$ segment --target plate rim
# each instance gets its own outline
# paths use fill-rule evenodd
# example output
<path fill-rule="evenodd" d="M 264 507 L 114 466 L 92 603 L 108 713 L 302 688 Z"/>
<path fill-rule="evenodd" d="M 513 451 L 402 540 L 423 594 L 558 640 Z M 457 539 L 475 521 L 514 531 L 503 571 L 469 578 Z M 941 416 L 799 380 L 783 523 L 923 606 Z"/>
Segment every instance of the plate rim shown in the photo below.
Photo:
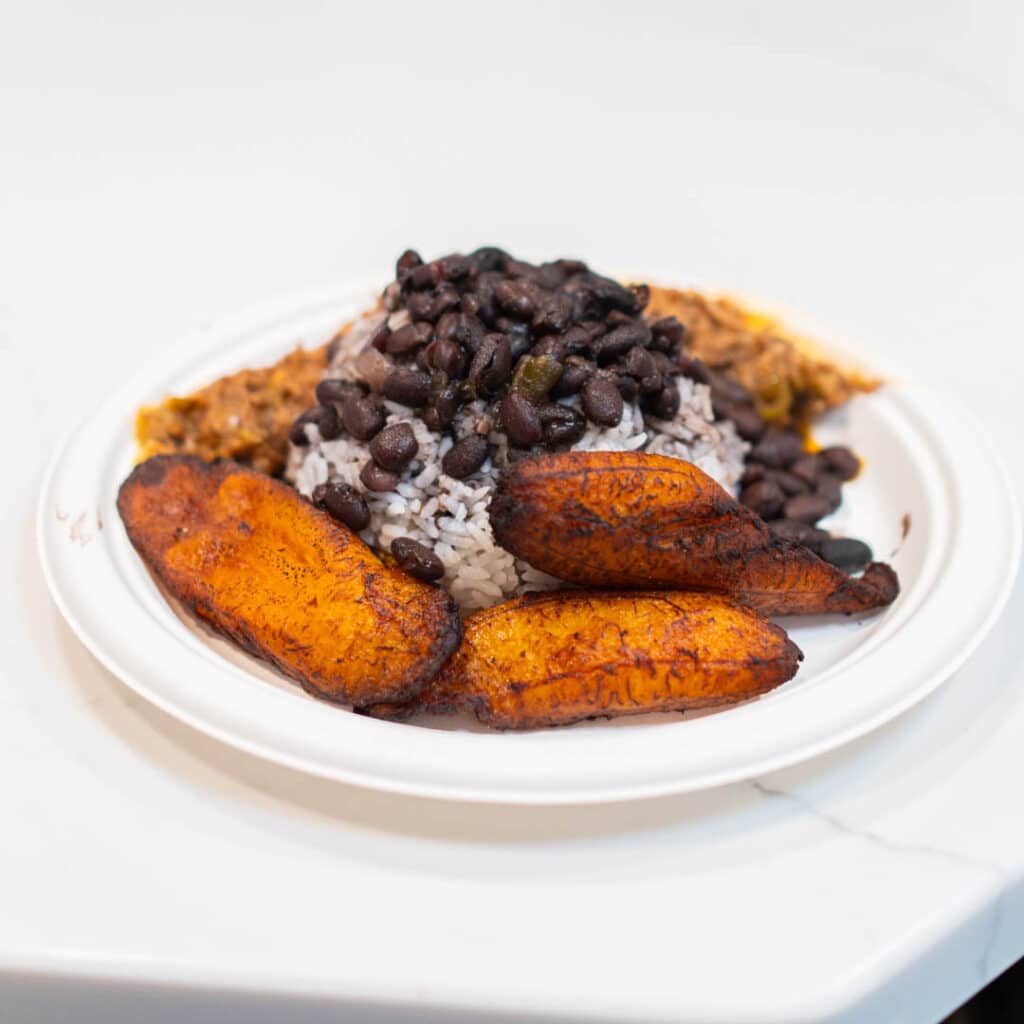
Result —
<path fill-rule="evenodd" d="M 530 805 L 568 805 L 613 803 L 706 789 L 754 777 L 813 758 L 863 736 L 903 713 L 949 679 L 971 656 L 999 619 L 1011 594 L 1018 571 L 1022 545 L 1021 508 L 1011 478 L 992 438 L 979 420 L 954 397 L 941 395 L 942 408 L 961 426 L 965 426 L 977 444 L 975 451 L 1001 492 L 1011 550 L 993 597 L 959 649 L 939 671 L 928 673 L 897 700 L 841 729 L 791 747 L 759 756 L 744 763 L 689 777 L 649 780 L 596 789 L 521 790 L 445 782 L 391 778 L 341 765 L 326 766 L 319 760 L 274 748 L 200 716 L 181 706 L 128 667 L 88 630 L 61 584 L 50 542 L 54 528 L 52 513 L 56 477 L 78 435 L 126 397 L 136 395 L 130 407 L 138 405 L 140 391 L 147 380 L 188 372 L 205 347 L 243 332 L 267 333 L 275 321 L 297 320 L 319 305 L 352 305 L 369 292 L 369 282 L 355 281 L 326 289 L 307 290 L 264 303 L 190 331 L 157 358 L 133 374 L 64 434 L 50 457 L 42 480 L 36 512 L 37 551 L 50 594 L 68 625 L 90 653 L 127 687 L 190 728 L 260 758 L 311 774 L 369 788 L 410 795 L 467 802 Z M 926 406 L 936 400 L 930 388 L 895 386 L 888 393 L 896 392 L 920 418 L 922 398 Z M 118 441 L 111 436 L 105 449 L 104 467 Z M 404 728 L 351 716 L 365 725 Z M 930 599 L 927 593 L 920 599 L 919 614 Z M 507 739 L 531 734 L 501 734 Z M 435 732 L 435 736 L 471 735 Z M 931 584 L 941 584 L 941 572 Z M 923 422 L 932 430 L 927 415 Z"/>

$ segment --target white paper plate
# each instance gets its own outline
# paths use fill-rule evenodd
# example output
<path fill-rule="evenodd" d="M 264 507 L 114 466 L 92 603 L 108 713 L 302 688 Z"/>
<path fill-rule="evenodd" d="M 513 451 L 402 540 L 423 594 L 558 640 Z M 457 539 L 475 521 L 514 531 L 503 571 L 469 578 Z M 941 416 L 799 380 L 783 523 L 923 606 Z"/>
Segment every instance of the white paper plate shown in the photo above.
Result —
<path fill-rule="evenodd" d="M 796 679 L 754 702 L 701 716 L 655 715 L 521 734 L 411 725 L 375 721 L 312 699 L 297 686 L 180 617 L 164 600 L 128 541 L 115 510 L 116 492 L 133 461 L 133 410 L 170 393 L 186 392 L 225 372 L 270 361 L 298 342 L 317 344 L 368 302 L 369 288 L 354 287 L 299 299 L 218 323 L 181 341 L 103 405 L 64 442 L 47 473 L 37 514 L 41 560 L 55 601 L 74 631 L 99 660 L 135 691 L 191 726 L 251 753 L 323 776 L 403 793 L 494 802 L 569 803 L 621 800 L 696 789 L 744 778 L 814 756 L 869 731 L 917 702 L 953 673 L 989 630 L 1009 594 L 1020 552 L 1020 516 L 1004 473 L 982 432 L 944 399 L 895 386 L 856 401 L 817 430 L 819 441 L 850 443 L 865 460 L 865 472 L 847 490 L 835 527 L 866 540 L 897 568 L 904 589 L 893 607 L 862 620 L 788 620 L 785 624 L 807 657 Z"/>

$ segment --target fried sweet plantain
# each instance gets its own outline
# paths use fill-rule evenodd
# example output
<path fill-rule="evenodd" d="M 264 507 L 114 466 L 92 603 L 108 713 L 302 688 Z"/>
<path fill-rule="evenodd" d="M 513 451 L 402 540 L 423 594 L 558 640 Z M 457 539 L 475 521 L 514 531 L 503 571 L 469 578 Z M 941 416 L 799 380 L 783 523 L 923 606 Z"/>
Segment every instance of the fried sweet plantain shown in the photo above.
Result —
<path fill-rule="evenodd" d="M 518 462 L 505 469 L 490 503 L 490 519 L 498 543 L 536 568 L 571 582 L 596 587 L 663 587 L 728 593 L 767 615 L 853 613 L 886 606 L 896 598 L 900 587 L 894 570 L 883 563 L 871 563 L 860 578 L 850 577 L 803 546 L 774 535 L 767 525 L 695 466 L 678 459 L 641 453 L 581 451 L 551 454 Z"/>
<path fill-rule="evenodd" d="M 485 724 L 506 729 L 524 729 L 569 723 L 593 717 L 700 708 L 735 703 L 761 694 L 792 678 L 803 655 L 781 628 L 723 596 L 677 592 L 623 593 L 564 591 L 525 596 L 479 612 L 467 618 L 463 644 L 420 698 L 404 708 L 389 706 L 366 709 L 381 717 L 396 717 L 414 710 L 443 711 L 470 710 Z"/>
<path fill-rule="evenodd" d="M 448 594 L 383 563 L 352 533 L 284 484 L 232 462 L 207 463 L 194 456 L 155 456 L 137 466 L 120 488 L 117 505 L 132 544 L 165 587 L 200 619 L 297 680 L 314 695 L 345 703 L 407 700 L 417 695 L 461 641 L 461 624 L 456 605 Z"/>

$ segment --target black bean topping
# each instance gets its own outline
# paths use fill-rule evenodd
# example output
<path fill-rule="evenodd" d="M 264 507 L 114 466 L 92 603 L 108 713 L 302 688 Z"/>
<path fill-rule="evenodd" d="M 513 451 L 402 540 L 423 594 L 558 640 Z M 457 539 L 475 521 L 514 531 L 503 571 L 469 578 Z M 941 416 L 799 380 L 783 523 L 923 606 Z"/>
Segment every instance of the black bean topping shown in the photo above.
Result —
<path fill-rule="evenodd" d="M 650 295 L 650 289 L 648 285 L 643 283 L 630 285 L 629 289 L 634 296 L 639 313 L 643 311 L 649 303 Z"/>
<path fill-rule="evenodd" d="M 813 525 L 834 510 L 828 498 L 823 495 L 815 493 L 808 493 L 793 496 L 787 500 L 784 506 L 784 517 Z"/>
<path fill-rule="evenodd" d="M 562 293 L 557 292 L 545 296 L 540 303 L 532 321 L 532 326 L 539 332 L 563 332 L 570 326 L 572 314 L 572 301 L 570 297 Z"/>
<path fill-rule="evenodd" d="M 333 440 L 341 435 L 343 428 L 341 420 L 333 404 L 318 406 L 315 411 L 316 415 L 314 421 L 318 428 L 322 440 L 327 441 Z"/>
<path fill-rule="evenodd" d="M 315 422 L 315 417 L 317 412 L 316 408 L 305 411 L 296 418 L 291 427 L 289 433 L 289 439 L 292 444 L 298 446 L 303 447 L 309 445 L 309 440 L 305 429 L 306 425 Z"/>
<path fill-rule="evenodd" d="M 537 282 L 544 288 L 548 290 L 554 290 L 560 287 L 567 275 L 565 268 L 558 262 L 548 262 L 542 264 L 537 268 L 536 277 Z"/>
<path fill-rule="evenodd" d="M 503 271 L 510 258 L 508 253 L 498 247 L 481 247 L 474 251 L 469 258 L 481 271 Z"/>
<path fill-rule="evenodd" d="M 315 393 L 318 402 L 325 405 L 331 403 L 343 403 L 352 398 L 359 397 L 365 392 L 360 383 L 349 380 L 334 378 L 327 378 L 319 382 L 316 387 Z"/>
<path fill-rule="evenodd" d="M 400 279 L 407 273 L 422 265 L 422 258 L 415 250 L 407 249 L 398 259 L 396 265 L 396 277 Z"/>
<path fill-rule="evenodd" d="M 822 471 L 821 461 L 817 455 L 809 453 L 802 456 L 791 465 L 789 471 L 795 476 L 802 480 L 811 487 L 815 485 Z"/>
<path fill-rule="evenodd" d="M 634 320 L 633 317 L 619 310 L 613 310 L 604 316 L 604 320 L 609 329 L 620 326 L 633 324 Z"/>
<path fill-rule="evenodd" d="M 632 377 L 626 374 L 618 374 L 615 378 L 615 384 L 624 402 L 634 402 L 637 398 L 640 392 L 640 388 L 638 382 Z"/>
<path fill-rule="evenodd" d="M 312 495 L 314 503 L 325 510 L 335 519 L 357 532 L 366 528 L 370 521 L 370 510 L 363 496 L 349 485 L 340 481 L 331 481 L 315 488 Z"/>
<path fill-rule="evenodd" d="M 360 472 L 360 480 L 369 491 L 380 492 L 393 491 L 399 484 L 401 478 L 398 474 L 385 470 L 376 464 L 375 460 L 369 459 Z"/>
<path fill-rule="evenodd" d="M 771 470 L 761 467 L 767 478 L 775 481 L 787 496 L 792 496 L 809 492 L 811 488 L 804 480 L 785 470 Z M 751 464 L 750 469 L 754 468 L 758 464 Z"/>
<path fill-rule="evenodd" d="M 703 362 L 684 353 L 680 353 L 677 359 L 677 370 L 685 377 L 699 383 L 709 384 L 711 379 L 710 372 Z"/>
<path fill-rule="evenodd" d="M 537 411 L 533 404 L 523 395 L 515 392 L 509 392 L 501 403 L 500 416 L 501 424 L 511 444 L 520 447 L 528 447 L 541 441 L 543 436 L 543 428 Z"/>
<path fill-rule="evenodd" d="M 456 254 L 444 258 L 438 261 L 443 279 L 452 282 L 461 282 L 471 275 L 474 270 L 473 262 L 467 257 Z"/>
<path fill-rule="evenodd" d="M 411 288 L 418 291 L 433 288 L 441 282 L 441 268 L 435 263 L 429 263 L 413 268 L 406 279 Z"/>
<path fill-rule="evenodd" d="M 500 389 L 511 373 L 511 349 L 508 337 L 502 334 L 492 333 L 484 336 L 470 364 L 468 375 L 469 382 L 479 395 L 489 395 Z"/>
<path fill-rule="evenodd" d="M 599 365 L 604 365 L 624 355 L 634 346 L 645 346 L 651 338 L 645 324 L 635 323 L 629 325 L 616 327 L 592 343 L 595 357 Z"/>
<path fill-rule="evenodd" d="M 524 323 L 514 323 L 506 328 L 504 332 L 509 339 L 511 359 L 514 366 L 520 357 L 530 351 L 532 340 L 529 326 Z"/>
<path fill-rule="evenodd" d="M 864 542 L 850 538 L 829 538 L 820 544 L 818 551 L 822 559 L 849 573 L 861 571 L 872 561 L 873 555 L 871 548 Z"/>
<path fill-rule="evenodd" d="M 803 441 L 799 434 L 791 431 L 774 428 L 767 431 L 760 441 L 754 446 L 748 457 L 750 461 L 759 462 L 772 468 L 788 468 L 804 454 Z"/>
<path fill-rule="evenodd" d="M 409 538 L 399 537 L 391 543 L 391 551 L 400 567 L 415 578 L 427 582 L 435 581 L 444 576 L 444 566 L 436 554 L 424 545 Z"/>
<path fill-rule="evenodd" d="M 631 314 L 637 314 L 640 310 L 637 300 L 637 296 L 614 280 L 592 273 L 588 275 L 593 293 L 606 309 L 618 309 Z"/>
<path fill-rule="evenodd" d="M 417 320 L 431 319 L 434 305 L 434 295 L 426 290 L 410 294 L 405 301 L 405 305 L 411 317 Z"/>
<path fill-rule="evenodd" d="M 768 520 L 776 518 L 781 512 L 786 499 L 782 490 L 776 482 L 770 479 L 762 479 L 745 487 L 741 494 L 741 502 L 755 512 L 763 519 Z"/>
<path fill-rule="evenodd" d="M 586 429 L 586 419 L 579 410 L 557 403 L 549 402 L 538 405 L 537 412 L 542 424 L 544 443 L 549 446 L 571 445 L 582 437 Z"/>
<path fill-rule="evenodd" d="M 764 479 L 768 476 L 769 472 L 763 465 L 751 463 L 746 465 L 740 482 L 742 486 Z"/>
<path fill-rule="evenodd" d="M 429 311 L 429 319 L 435 320 L 447 311 L 458 309 L 461 303 L 461 296 L 454 286 L 446 283 L 438 287 Z"/>
<path fill-rule="evenodd" d="M 457 479 L 463 479 L 470 476 L 481 468 L 489 455 L 489 446 L 486 439 L 482 436 L 474 434 L 457 441 L 442 459 L 442 470 L 448 475 Z"/>
<path fill-rule="evenodd" d="M 427 347 L 426 352 L 427 363 L 432 367 L 442 371 L 450 378 L 460 379 L 464 376 L 468 367 L 468 358 L 463 348 L 456 341 L 446 338 L 438 338 Z"/>
<path fill-rule="evenodd" d="M 370 344 L 379 351 L 384 352 L 391 330 L 385 320 L 376 330 L 370 340 Z M 333 361 L 333 355 L 330 360 Z"/>
<path fill-rule="evenodd" d="M 667 420 L 673 419 L 679 411 L 680 403 L 680 395 L 675 380 L 670 378 L 665 383 L 661 391 L 651 398 L 649 407 L 652 414 L 658 419 Z"/>
<path fill-rule="evenodd" d="M 860 460 L 849 448 L 840 446 L 833 446 L 821 450 L 819 454 L 827 470 L 844 481 L 850 480 L 857 476 L 860 469 Z"/>
<path fill-rule="evenodd" d="M 563 366 L 562 373 L 551 390 L 551 395 L 557 397 L 566 397 L 578 393 L 594 371 L 594 365 L 576 356 L 569 356 Z"/>
<path fill-rule="evenodd" d="M 683 340 L 685 333 L 685 329 L 682 323 L 674 316 L 668 316 L 655 321 L 650 325 L 653 338 L 666 343 L 671 347 L 679 345 Z"/>
<path fill-rule="evenodd" d="M 480 309 L 480 299 L 476 293 L 468 291 L 461 296 L 460 303 L 460 310 L 466 314 L 475 315 L 479 313 Z"/>
<path fill-rule="evenodd" d="M 766 424 L 753 406 L 740 405 L 733 407 L 725 417 L 733 423 L 739 436 L 749 442 L 757 442 L 765 434 Z"/>
<path fill-rule="evenodd" d="M 658 374 L 658 369 L 654 358 L 648 350 L 640 346 L 635 346 L 627 352 L 622 361 L 622 367 L 625 372 L 638 380 Z"/>
<path fill-rule="evenodd" d="M 822 544 L 831 538 L 826 531 L 818 529 L 807 523 L 790 519 L 782 519 L 770 522 L 769 527 L 774 535 L 803 545 L 816 552 L 820 550 Z"/>
<path fill-rule="evenodd" d="M 433 332 L 432 326 L 424 321 L 418 321 L 414 323 L 409 323 L 390 333 L 384 343 L 384 349 L 388 354 L 399 355 L 410 352 L 420 347 L 429 341 Z"/>
<path fill-rule="evenodd" d="M 823 473 L 817 478 L 815 492 L 828 500 L 832 511 L 838 509 L 842 502 L 841 489 L 842 483 L 839 478 L 831 474 Z"/>
<path fill-rule="evenodd" d="M 370 439 L 382 429 L 386 419 L 384 411 L 381 407 L 379 402 L 370 397 L 360 396 L 350 398 L 342 408 L 342 417 L 345 428 L 355 439 L 365 441 Z"/>
<path fill-rule="evenodd" d="M 415 408 L 425 405 L 429 399 L 431 380 L 430 375 L 424 371 L 410 366 L 396 366 L 389 372 L 384 381 L 382 390 L 385 396 L 393 401 Z"/>
<path fill-rule="evenodd" d="M 496 285 L 494 291 L 494 297 L 499 307 L 515 317 L 523 319 L 531 318 L 536 310 L 535 290 L 529 286 L 528 282 L 513 280 L 503 280 Z"/>
<path fill-rule="evenodd" d="M 419 447 L 411 425 L 406 422 L 398 422 L 387 426 L 376 435 L 369 444 L 369 451 L 377 465 L 390 472 L 398 473 L 405 469 L 417 453 Z"/>
<path fill-rule="evenodd" d="M 582 390 L 582 404 L 587 417 L 596 424 L 610 427 L 618 424 L 623 414 L 623 399 L 615 383 L 607 378 L 594 375 L 588 380 Z"/>

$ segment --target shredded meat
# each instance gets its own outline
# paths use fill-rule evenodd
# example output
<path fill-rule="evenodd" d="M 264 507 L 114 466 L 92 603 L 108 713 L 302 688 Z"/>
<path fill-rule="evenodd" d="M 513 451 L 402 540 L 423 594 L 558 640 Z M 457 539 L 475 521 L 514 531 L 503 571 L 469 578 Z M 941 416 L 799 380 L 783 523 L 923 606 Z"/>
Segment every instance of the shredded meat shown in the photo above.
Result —
<path fill-rule="evenodd" d="M 734 377 L 752 394 L 759 413 L 766 421 L 785 425 L 808 420 L 819 412 L 842 404 L 858 393 L 874 390 L 881 383 L 853 369 L 840 366 L 810 342 L 787 333 L 776 321 L 745 309 L 725 298 L 713 298 L 697 292 L 651 286 L 648 316 L 676 316 L 687 328 L 687 351 L 710 366 Z"/>

